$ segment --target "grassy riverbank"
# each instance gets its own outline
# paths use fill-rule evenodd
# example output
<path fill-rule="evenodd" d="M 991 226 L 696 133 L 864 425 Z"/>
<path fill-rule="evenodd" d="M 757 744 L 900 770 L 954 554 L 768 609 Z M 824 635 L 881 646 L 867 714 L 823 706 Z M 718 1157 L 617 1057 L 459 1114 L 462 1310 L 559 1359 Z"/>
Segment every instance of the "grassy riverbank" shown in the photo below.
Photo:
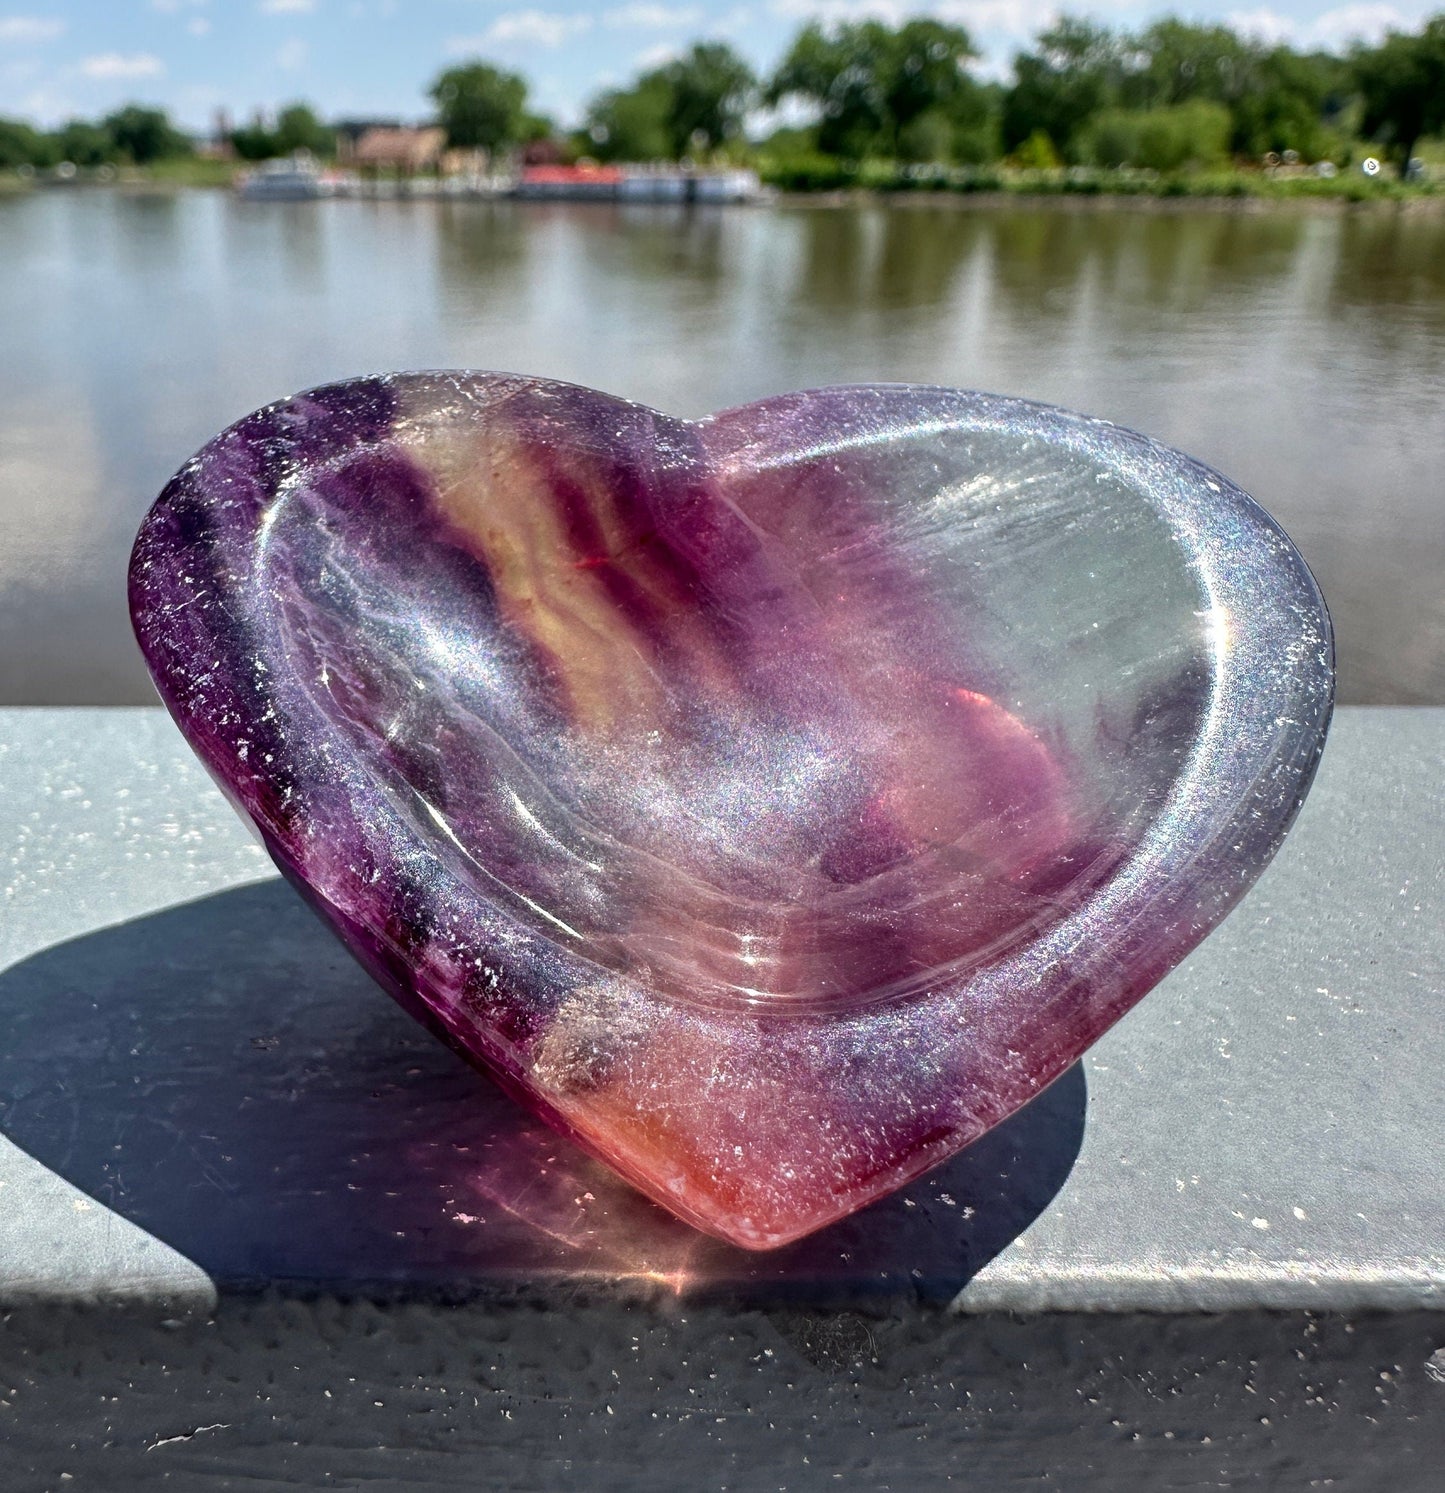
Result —
<path fill-rule="evenodd" d="M 1002 166 L 960 167 L 917 166 L 875 161 L 850 163 L 820 156 L 782 161 L 761 158 L 755 164 L 764 183 L 794 200 L 831 201 L 839 197 L 1010 197 L 1184 199 L 1196 202 L 1335 202 L 1349 204 L 1434 202 L 1445 205 L 1445 181 L 1402 182 L 1392 177 L 1364 175 L 1358 168 L 1343 170 L 1332 178 L 1301 172 L 1290 174 L 1241 169 L 1166 174 L 1130 169 L 1066 168 L 1033 171 Z M 108 184 L 124 188 L 168 190 L 230 188 L 240 168 L 234 163 L 186 156 L 141 167 L 110 168 L 83 173 L 70 184 Z M 47 176 L 0 172 L 0 194 L 12 194 L 49 183 Z"/>
<path fill-rule="evenodd" d="M 236 163 L 191 156 L 167 159 L 144 166 L 108 166 L 83 170 L 61 181 L 51 171 L 38 173 L 0 170 L 0 195 L 14 194 L 45 186 L 104 185 L 161 189 L 230 188 L 239 169 Z"/>
<path fill-rule="evenodd" d="M 1017 194 L 1035 196 L 1103 196 L 1198 199 L 1331 200 L 1354 203 L 1404 201 L 1434 197 L 1445 199 L 1445 186 L 1432 182 L 1408 183 L 1381 176 L 1369 177 L 1357 169 L 1326 178 L 1307 173 L 1286 174 L 1236 169 L 1172 174 L 1122 169 L 1073 168 L 1049 170 L 1027 170 L 998 167 L 953 168 L 897 165 L 885 162 L 851 163 L 820 158 L 783 162 L 761 161 L 758 167 L 765 183 L 788 194 L 855 192 L 895 194 Z"/>
<path fill-rule="evenodd" d="M 123 172 L 123 179 L 169 186 L 205 188 L 230 187 L 240 167 L 234 162 L 191 156 L 158 161 L 144 168 L 129 168 Z"/>

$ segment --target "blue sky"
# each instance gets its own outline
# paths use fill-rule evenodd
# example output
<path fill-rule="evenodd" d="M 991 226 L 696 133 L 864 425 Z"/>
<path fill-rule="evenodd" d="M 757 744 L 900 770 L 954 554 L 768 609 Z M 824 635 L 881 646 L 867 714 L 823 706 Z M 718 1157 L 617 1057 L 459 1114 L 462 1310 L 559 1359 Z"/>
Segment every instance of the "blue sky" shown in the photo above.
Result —
<path fill-rule="evenodd" d="M 425 88 L 439 70 L 463 57 L 479 55 L 527 74 L 534 86 L 534 104 L 570 124 L 594 91 L 623 82 L 698 36 L 724 37 L 762 70 L 775 63 L 793 32 L 806 21 L 932 14 L 967 26 L 984 56 L 983 72 L 1005 78 L 1013 52 L 1061 9 L 1049 0 L 936 0 L 933 4 L 888 0 L 604 0 L 595 6 L 555 0 L 126 0 L 0 0 L 0 116 L 27 117 L 50 126 L 74 115 L 94 116 L 130 99 L 162 104 L 189 127 L 204 127 L 220 106 L 237 116 L 302 97 L 329 116 L 381 114 L 420 119 L 427 111 Z M 1375 37 L 1388 27 L 1411 28 L 1445 0 L 1310 4 L 1305 0 L 1190 0 L 1176 6 L 1117 0 L 1088 0 L 1061 8 L 1129 26 L 1170 11 L 1199 19 L 1227 19 L 1244 31 L 1337 48 L 1353 37 Z"/>

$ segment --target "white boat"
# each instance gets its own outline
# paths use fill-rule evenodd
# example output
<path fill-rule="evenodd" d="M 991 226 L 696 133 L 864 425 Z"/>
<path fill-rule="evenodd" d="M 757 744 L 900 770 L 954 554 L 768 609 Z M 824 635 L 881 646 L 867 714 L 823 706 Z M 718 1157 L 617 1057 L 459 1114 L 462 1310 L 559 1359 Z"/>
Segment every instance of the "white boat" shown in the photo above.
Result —
<path fill-rule="evenodd" d="M 757 174 L 749 170 L 625 168 L 618 189 L 618 196 L 622 201 L 725 203 L 754 201 L 761 195 L 761 185 Z"/>
<path fill-rule="evenodd" d="M 293 201 L 314 200 L 337 195 L 342 184 L 335 174 L 321 171 L 314 158 L 307 152 L 298 152 L 291 156 L 268 160 L 239 176 L 236 185 L 237 193 L 246 200 L 265 201 Z"/>
<path fill-rule="evenodd" d="M 698 202 L 746 202 L 758 200 L 763 194 L 761 183 L 756 171 L 744 169 L 734 169 L 701 174 L 691 178 L 692 194 Z"/>

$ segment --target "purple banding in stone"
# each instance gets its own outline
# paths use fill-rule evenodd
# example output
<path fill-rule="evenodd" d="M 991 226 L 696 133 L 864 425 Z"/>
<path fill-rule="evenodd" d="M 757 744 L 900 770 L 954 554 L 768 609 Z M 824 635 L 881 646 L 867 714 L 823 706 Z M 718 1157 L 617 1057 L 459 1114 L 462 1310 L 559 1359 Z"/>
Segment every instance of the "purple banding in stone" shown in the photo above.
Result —
<path fill-rule="evenodd" d="M 1328 617 L 1311 575 L 1285 536 L 1253 501 L 1209 469 L 1126 430 L 1029 403 L 934 388 L 867 385 L 788 395 L 691 423 L 577 387 L 502 374 L 403 374 L 326 387 L 251 415 L 209 443 L 170 483 L 141 527 L 131 567 L 131 614 L 160 695 L 209 769 L 293 882 L 397 999 L 534 1109 L 691 1223 L 751 1248 L 777 1246 L 855 1210 L 964 1146 L 1052 1081 L 1216 925 L 1268 862 L 1299 807 L 1325 739 L 1334 680 Z"/>

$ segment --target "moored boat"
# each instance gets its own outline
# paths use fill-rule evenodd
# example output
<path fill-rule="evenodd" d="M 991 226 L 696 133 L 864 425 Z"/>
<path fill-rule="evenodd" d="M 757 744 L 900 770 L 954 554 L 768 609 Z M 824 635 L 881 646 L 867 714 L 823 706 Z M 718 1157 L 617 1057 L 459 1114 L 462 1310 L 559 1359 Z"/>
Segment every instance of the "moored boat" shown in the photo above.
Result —
<path fill-rule="evenodd" d="M 650 168 L 581 164 L 572 166 L 542 165 L 524 167 L 510 191 L 511 196 L 528 200 L 596 200 L 663 203 L 703 202 L 716 203 L 753 201 L 763 194 L 758 176 L 750 170 L 696 170 L 680 168 Z"/>
<path fill-rule="evenodd" d="M 343 174 L 332 171 L 323 171 L 309 152 L 301 151 L 289 156 L 265 161 L 238 177 L 235 188 L 242 199 L 258 201 L 298 201 L 313 200 L 340 195 L 350 182 Z"/>

